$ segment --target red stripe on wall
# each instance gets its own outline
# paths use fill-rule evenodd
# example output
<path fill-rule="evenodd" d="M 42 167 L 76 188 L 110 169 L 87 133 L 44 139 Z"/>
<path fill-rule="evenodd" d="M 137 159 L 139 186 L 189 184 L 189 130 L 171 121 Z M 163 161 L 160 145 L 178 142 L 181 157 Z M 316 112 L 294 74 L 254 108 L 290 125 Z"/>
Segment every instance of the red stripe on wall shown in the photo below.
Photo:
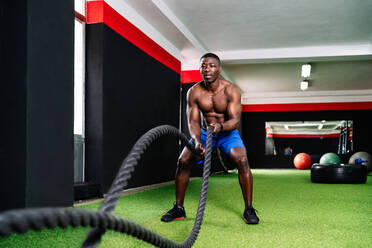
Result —
<path fill-rule="evenodd" d="M 272 134 L 268 137 L 286 138 L 321 138 L 319 137 L 326 138 L 337 138 L 341 135 L 339 134 L 322 134 L 324 135 L 316 134 Z"/>
<path fill-rule="evenodd" d="M 181 70 L 181 62 L 169 53 L 150 38 L 139 29 L 127 20 L 116 11 L 110 6 L 102 0 L 96 1 L 87 1 L 87 23 L 93 23 L 102 22 L 111 28 L 123 37 L 148 54 L 160 62 L 174 71 L 180 74 Z"/>
<path fill-rule="evenodd" d="M 186 71 L 181 71 L 181 83 L 190 83 L 199 82 L 203 80 L 202 76 L 201 75 L 199 70 L 184 70 Z"/>
<path fill-rule="evenodd" d="M 333 102 L 331 103 L 301 103 L 279 104 L 242 104 L 242 112 L 269 112 L 274 111 L 272 112 L 279 111 L 315 111 L 338 110 L 372 110 L 372 102 Z"/>

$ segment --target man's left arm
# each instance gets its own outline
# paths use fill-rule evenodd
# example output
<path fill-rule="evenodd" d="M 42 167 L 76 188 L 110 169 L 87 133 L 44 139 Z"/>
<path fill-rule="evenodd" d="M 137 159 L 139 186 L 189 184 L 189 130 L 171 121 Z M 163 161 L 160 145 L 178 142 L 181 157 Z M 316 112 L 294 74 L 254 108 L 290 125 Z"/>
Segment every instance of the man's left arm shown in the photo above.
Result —
<path fill-rule="evenodd" d="M 227 111 L 227 117 L 229 118 L 222 123 L 217 123 L 213 126 L 215 127 L 214 132 L 217 133 L 215 132 L 227 131 L 237 129 L 238 126 L 240 122 L 241 114 L 241 96 L 238 88 L 234 85 L 233 84 L 227 92 L 229 101 L 228 100 Z"/>

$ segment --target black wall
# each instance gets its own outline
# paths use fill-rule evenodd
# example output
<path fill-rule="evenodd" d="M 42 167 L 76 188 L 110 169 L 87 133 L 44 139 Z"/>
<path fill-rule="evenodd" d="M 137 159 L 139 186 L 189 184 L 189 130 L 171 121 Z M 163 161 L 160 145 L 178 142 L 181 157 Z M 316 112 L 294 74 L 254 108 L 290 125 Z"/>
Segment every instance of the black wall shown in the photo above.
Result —
<path fill-rule="evenodd" d="M 43 206 L 72 206 L 73 194 L 73 109 L 74 22 L 73 1 L 45 1 L 37 0 L 11 1 L 1 1 L 1 23 L 2 27 L 1 42 L 1 129 L 0 158 L 1 168 L 0 189 L 3 200 L 0 205 L 0 210 L 15 208 Z"/>
<path fill-rule="evenodd" d="M 242 127 L 242 136 L 244 142 L 247 147 L 247 152 L 249 161 L 252 168 L 293 168 L 293 159 L 296 154 L 292 156 L 265 156 L 265 121 L 301 121 L 324 120 L 353 120 L 353 136 L 354 152 L 359 151 L 366 151 L 370 153 L 372 152 L 372 132 L 368 118 L 372 114 L 372 110 L 354 110 L 352 111 L 299 111 L 277 112 L 244 112 L 242 115 L 243 126 Z M 313 142 L 307 142 L 304 138 L 303 145 L 304 149 L 313 150 L 311 146 Z M 315 154 L 311 154 L 313 163 L 319 162 L 320 155 Z M 347 163 L 350 155 L 341 156 L 342 162 Z M 330 152 L 325 150 L 323 153 Z"/>
<path fill-rule="evenodd" d="M 159 62 L 141 50 L 104 24 L 99 24 L 88 24 L 86 30 L 87 34 L 86 47 L 87 56 L 86 99 L 86 181 L 90 183 L 98 183 L 102 185 L 104 193 L 108 190 L 123 160 L 140 136 L 155 126 L 166 124 L 178 127 L 179 119 L 179 89 L 180 75 Z M 147 151 L 133 175 L 128 188 L 135 187 L 173 180 L 179 150 L 178 141 L 174 138 L 162 138 Z"/>
<path fill-rule="evenodd" d="M 0 107 L 1 111 L 0 132 L 0 166 L 1 170 L 0 177 L 0 193 L 4 199 L 0 204 L 0 210 L 25 206 L 26 164 L 26 92 L 26 47 L 27 31 L 26 27 L 27 17 L 27 4 L 26 0 L 16 1 L 0 1 L 1 11 L 0 10 L 1 19 L 0 24 L 2 28 L 0 57 L 1 61 L 1 74 Z M 18 15 L 18 19 L 13 17 Z"/>

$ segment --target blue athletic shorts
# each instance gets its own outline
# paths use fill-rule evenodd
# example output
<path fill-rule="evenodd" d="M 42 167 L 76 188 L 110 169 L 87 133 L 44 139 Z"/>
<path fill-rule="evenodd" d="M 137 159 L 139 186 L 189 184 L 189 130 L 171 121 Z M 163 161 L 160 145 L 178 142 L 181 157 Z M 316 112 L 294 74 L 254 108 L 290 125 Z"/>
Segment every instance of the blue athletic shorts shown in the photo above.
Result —
<path fill-rule="evenodd" d="M 225 154 L 227 155 L 230 151 L 233 148 L 237 147 L 241 147 L 245 148 L 245 147 L 237 129 L 230 131 L 223 131 L 212 137 L 212 149 L 214 149 L 217 147 Z M 202 129 L 201 132 L 201 141 L 203 145 L 205 149 L 207 131 L 206 133 L 206 131 Z M 188 142 L 194 146 L 195 144 L 193 139 L 190 139 Z M 200 164 L 204 162 L 205 161 L 201 160 L 197 162 Z"/>

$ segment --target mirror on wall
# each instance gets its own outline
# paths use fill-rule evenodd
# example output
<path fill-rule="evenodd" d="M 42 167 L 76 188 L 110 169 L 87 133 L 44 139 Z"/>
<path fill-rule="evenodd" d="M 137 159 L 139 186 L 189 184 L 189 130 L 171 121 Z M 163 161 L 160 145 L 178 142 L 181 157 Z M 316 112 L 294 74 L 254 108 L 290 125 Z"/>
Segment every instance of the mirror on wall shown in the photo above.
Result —
<path fill-rule="evenodd" d="M 301 152 L 305 152 L 309 154 L 323 154 L 327 152 L 333 152 L 339 154 L 347 154 L 353 151 L 353 120 L 320 120 L 318 121 L 275 121 L 265 122 L 266 137 L 265 142 L 265 155 L 288 156 L 294 155 Z"/>

